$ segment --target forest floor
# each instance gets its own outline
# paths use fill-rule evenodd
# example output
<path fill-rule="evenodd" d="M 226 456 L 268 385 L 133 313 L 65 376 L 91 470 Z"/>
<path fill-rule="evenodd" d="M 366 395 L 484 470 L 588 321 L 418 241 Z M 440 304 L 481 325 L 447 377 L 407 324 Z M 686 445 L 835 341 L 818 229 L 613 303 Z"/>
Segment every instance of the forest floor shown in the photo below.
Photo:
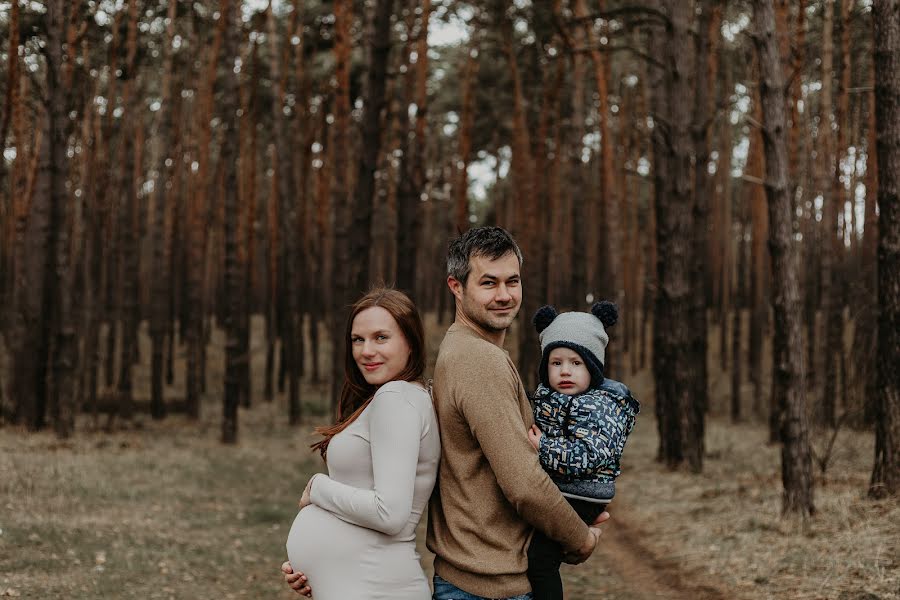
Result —
<path fill-rule="evenodd" d="M 300 598 L 286 588 L 278 571 L 299 495 L 309 475 L 323 466 L 308 450 L 312 426 L 323 418 L 312 416 L 299 428 L 289 428 L 283 400 L 241 411 L 241 442 L 232 448 L 219 444 L 221 376 L 211 367 L 209 394 L 198 424 L 176 414 L 158 423 L 144 416 L 112 433 L 95 430 L 89 417 L 80 417 L 76 436 L 62 443 L 48 433 L 31 434 L 8 426 L 0 429 L 0 597 L 101 599 L 152 598 L 169 599 Z M 655 461 L 657 438 L 648 373 L 640 373 L 628 381 L 645 406 L 623 458 L 623 472 L 598 551 L 583 565 L 562 568 L 568 599 L 681 600 L 781 599 L 900 600 L 900 504 L 895 500 L 873 501 L 865 497 L 873 453 L 872 434 L 840 430 L 827 472 L 816 477 L 816 516 L 806 524 L 780 517 L 781 484 L 779 448 L 768 445 L 765 425 L 753 423 L 732 424 L 714 415 L 709 419 L 706 457 L 703 474 L 669 470 Z M 324 389 L 304 384 L 307 413 L 322 412 Z M 431 556 L 424 547 L 424 523 L 418 539 L 424 567 L 430 571 Z M 254 372 L 260 373 L 263 350 L 254 343 Z M 221 348 L 214 343 L 209 364 L 221 364 Z M 813 444 L 824 445 L 825 434 L 814 432 Z M 146 371 L 138 368 L 137 385 L 146 383 Z"/>

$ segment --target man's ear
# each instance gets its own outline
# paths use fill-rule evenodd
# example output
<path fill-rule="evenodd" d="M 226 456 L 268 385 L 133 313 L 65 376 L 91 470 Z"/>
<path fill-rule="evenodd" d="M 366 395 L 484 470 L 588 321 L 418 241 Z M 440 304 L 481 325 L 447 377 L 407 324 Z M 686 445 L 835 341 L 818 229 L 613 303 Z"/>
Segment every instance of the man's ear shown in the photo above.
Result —
<path fill-rule="evenodd" d="M 447 276 L 447 284 L 451 292 L 456 298 L 461 300 L 463 291 L 463 284 L 456 279 L 452 276 Z"/>

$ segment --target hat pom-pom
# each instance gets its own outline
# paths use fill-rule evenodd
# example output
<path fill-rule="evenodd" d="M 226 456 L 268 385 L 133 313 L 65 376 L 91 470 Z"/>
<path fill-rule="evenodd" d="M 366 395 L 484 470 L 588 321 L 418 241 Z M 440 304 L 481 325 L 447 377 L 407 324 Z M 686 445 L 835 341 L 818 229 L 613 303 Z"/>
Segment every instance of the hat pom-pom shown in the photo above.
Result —
<path fill-rule="evenodd" d="M 534 315 L 532 321 L 538 333 L 540 333 L 550 325 L 557 316 L 558 314 L 556 310 L 553 306 L 546 305 L 540 308 Z"/>
<path fill-rule="evenodd" d="M 594 316 L 595 316 L 603 323 L 604 327 L 609 327 L 615 324 L 618 320 L 618 310 L 616 304 L 608 301 L 602 301 L 593 304 L 591 311 Z"/>

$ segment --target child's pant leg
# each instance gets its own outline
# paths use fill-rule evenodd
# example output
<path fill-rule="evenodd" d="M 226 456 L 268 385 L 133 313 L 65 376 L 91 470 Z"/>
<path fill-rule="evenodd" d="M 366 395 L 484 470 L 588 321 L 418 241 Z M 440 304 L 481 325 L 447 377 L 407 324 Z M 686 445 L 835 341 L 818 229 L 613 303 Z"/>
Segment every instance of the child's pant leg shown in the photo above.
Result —
<path fill-rule="evenodd" d="M 607 505 L 606 503 L 597 503 L 574 499 L 567 498 L 568 502 L 585 523 L 591 525 L 596 519 L 605 509 Z"/>
<path fill-rule="evenodd" d="M 533 600 L 563 600 L 563 588 L 559 570 L 563 556 L 562 546 L 546 536 L 541 532 L 536 530 L 528 550 L 528 566 L 527 575 L 532 588 Z"/>
<path fill-rule="evenodd" d="M 563 551 L 561 545 L 549 538 L 539 531 L 535 530 L 528 552 L 528 566 L 527 575 L 532 588 L 533 600 L 563 600 L 563 587 L 559 570 L 563 559 Z M 569 503 L 586 524 L 591 525 L 606 508 L 606 504 L 602 504 L 567 498 Z"/>

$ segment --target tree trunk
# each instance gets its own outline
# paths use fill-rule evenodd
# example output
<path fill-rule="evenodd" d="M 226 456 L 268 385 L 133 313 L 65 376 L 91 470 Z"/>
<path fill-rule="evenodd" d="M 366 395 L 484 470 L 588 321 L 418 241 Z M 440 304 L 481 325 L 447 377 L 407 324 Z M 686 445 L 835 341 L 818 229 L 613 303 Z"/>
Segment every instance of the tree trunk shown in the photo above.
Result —
<path fill-rule="evenodd" d="M 500 12 L 496 13 L 512 87 L 513 102 L 512 111 L 512 152 L 510 173 L 512 177 L 518 207 L 515 232 L 523 252 L 528 258 L 523 264 L 522 273 L 523 280 L 528 281 L 532 291 L 524 296 L 521 310 L 528 320 L 538 307 L 543 296 L 539 280 L 543 270 L 537 246 L 541 242 L 537 236 L 540 195 L 539 189 L 535 182 L 535 169 L 531 150 L 532 144 L 527 115 L 527 106 L 514 41 L 513 25 L 507 14 Z M 538 365 L 534 350 L 538 345 L 537 334 L 526 320 L 519 331 L 519 355 L 518 368 L 526 389 L 532 389 Z M 544 139 L 539 137 L 539 143 L 543 152 Z"/>
<path fill-rule="evenodd" d="M 877 268 L 878 218 L 876 212 L 878 175 L 875 140 L 877 135 L 875 116 L 875 95 L 874 91 L 875 73 L 873 59 L 870 77 L 874 88 L 867 98 L 866 157 L 864 225 L 860 267 L 863 293 L 858 295 L 863 304 L 857 318 L 857 325 L 854 330 L 853 353 L 855 357 L 856 386 L 857 392 L 863 395 L 863 423 L 874 424 L 876 390 L 875 375 L 877 328 Z"/>
<path fill-rule="evenodd" d="M 225 296 L 226 300 L 224 326 L 226 336 L 224 369 L 225 373 L 223 408 L 222 443 L 235 444 L 238 439 L 238 407 L 241 402 L 243 363 L 247 358 L 241 347 L 242 296 L 247 292 L 243 284 L 243 268 L 238 256 L 240 215 L 238 210 L 237 153 L 240 146 L 240 128 L 238 111 L 240 94 L 240 86 L 235 68 L 226 68 L 223 89 L 224 102 L 222 120 L 224 130 L 220 160 L 226 172 L 226 183 L 224 187 L 224 250 Z M 240 6 L 230 0 L 223 0 L 220 18 L 225 21 L 223 55 L 229 66 L 233 64 L 239 53 L 238 44 L 241 29 Z M 250 118 L 245 113 L 242 118 Z"/>
<path fill-rule="evenodd" d="M 479 51 L 478 38 L 472 35 L 466 59 L 463 68 L 462 100 L 460 124 L 458 138 L 457 164 L 458 176 L 454 186 L 455 224 L 459 231 L 466 231 L 469 227 L 468 184 L 467 170 L 471 157 L 472 135 L 475 119 L 475 105 L 474 90 L 478 77 L 478 69 L 480 62 L 478 58 Z"/>
<path fill-rule="evenodd" d="M 667 110 L 654 128 L 654 139 L 659 152 L 668 154 L 668 176 L 656 182 L 664 187 L 656 197 L 658 259 L 657 264 L 658 283 L 654 320 L 654 371 L 657 401 L 662 417 L 662 457 L 670 468 L 676 467 L 684 460 L 688 417 L 693 411 L 696 372 L 693 364 L 696 359 L 689 350 L 693 339 L 691 318 L 695 292 L 691 287 L 692 236 L 694 232 L 692 183 L 693 171 L 691 163 L 693 148 L 690 129 L 693 94 L 694 56 L 690 31 L 693 11 L 688 3 L 669 0 L 666 4 L 671 22 L 666 30 L 665 87 Z"/>
<path fill-rule="evenodd" d="M 896 368 L 900 361 L 900 99 L 900 0 L 875 0 L 873 6 L 874 38 L 876 149 L 878 165 L 878 296 L 879 310 L 877 352 L 877 378 L 875 458 L 869 492 L 873 498 L 900 494 L 900 371 Z"/>
<path fill-rule="evenodd" d="M 836 147 L 830 119 L 833 112 L 832 72 L 834 55 L 833 30 L 835 0 L 825 0 L 822 39 L 822 78 L 820 122 L 821 139 L 819 146 L 823 155 L 821 160 L 820 184 L 824 198 L 823 215 L 821 226 L 822 236 L 821 259 L 821 307 L 825 328 L 825 344 L 821 347 L 823 362 L 823 385 L 818 414 L 818 420 L 832 427 L 835 422 L 836 372 L 837 366 L 836 355 L 837 349 L 828 346 L 832 330 L 829 321 L 838 311 L 837 250 L 837 223 L 841 200 L 835 193 L 834 178 L 839 176 L 839 168 L 835 171 L 835 165 L 839 164 L 840 146 Z"/>
<path fill-rule="evenodd" d="M 172 187 L 172 168 L 179 157 L 172 152 L 172 101 L 173 46 L 178 0 L 173 0 L 168 4 L 166 34 L 162 50 L 162 80 L 156 132 L 158 161 L 154 169 L 157 175 L 154 187 L 153 250 L 152 304 L 150 323 L 151 351 L 151 416 L 155 419 L 162 419 L 165 415 L 165 406 L 163 394 L 164 345 L 168 327 L 169 313 L 170 279 L 168 275 L 169 262 L 167 252 L 169 235 L 166 216 Z"/>
<path fill-rule="evenodd" d="M 62 81 L 64 38 L 66 22 L 66 3 L 60 0 L 47 3 L 47 83 L 49 134 L 51 162 L 50 169 L 50 235 L 48 268 L 52 273 L 47 291 L 52 307 L 51 313 L 54 327 L 52 393 L 55 416 L 55 431 L 60 438 L 67 438 L 74 432 L 75 418 L 75 370 L 78 359 L 78 348 L 73 307 L 74 267 L 71 260 L 69 230 L 69 199 L 65 189 L 68 174 L 67 93 Z"/>
<path fill-rule="evenodd" d="M 416 106 L 414 126 L 414 136 L 403 156 L 403 169 L 398 191 L 397 287 L 418 301 L 416 284 L 417 276 L 417 257 L 420 245 L 418 236 L 422 221 L 421 206 L 427 183 L 425 163 L 427 103 L 428 47 L 427 43 L 428 25 L 431 12 L 431 0 L 423 0 L 420 7 L 418 0 L 410 0 L 409 10 L 419 12 L 415 32 L 416 53 L 417 57 L 413 82 L 413 100 Z M 472 36 L 479 35 L 474 30 Z"/>
<path fill-rule="evenodd" d="M 350 31 L 353 18 L 351 0 L 335 0 L 333 6 L 335 23 L 334 42 L 335 75 L 333 137 L 331 202 L 334 212 L 334 235 L 332 271 L 333 291 L 331 332 L 332 346 L 331 392 L 332 412 L 336 415 L 338 397 L 344 376 L 344 324 L 350 308 L 345 305 L 351 294 L 350 274 L 344 266 L 356 259 L 349 252 L 349 232 L 352 216 L 348 184 L 349 176 L 349 160 L 352 150 L 350 131 L 350 53 L 351 46 Z"/>
<path fill-rule="evenodd" d="M 386 104 L 385 84 L 389 55 L 391 47 L 390 23 L 393 4 L 392 0 L 375 0 L 368 15 L 366 48 L 367 56 L 367 71 L 365 91 L 363 100 L 362 151 L 359 159 L 350 235 L 350 244 L 352 272 L 349 293 L 343 300 L 347 305 L 352 304 L 356 296 L 368 290 L 369 260 L 371 249 L 372 210 L 376 187 L 375 177 L 382 145 L 381 114 Z"/>
<path fill-rule="evenodd" d="M 119 348 L 117 391 L 119 405 L 118 416 L 130 420 L 133 415 L 133 391 L 132 370 L 137 352 L 139 256 L 135 225 L 137 220 L 137 180 L 142 172 L 142 157 L 143 131 L 137 109 L 139 92 L 138 74 L 135 69 L 136 62 L 139 9 L 136 2 L 130 2 L 128 6 L 129 21 L 126 42 L 126 55 L 125 68 L 128 78 L 123 87 L 123 122 L 127 123 L 134 118 L 133 130 L 126 130 L 123 140 L 122 161 L 119 180 L 120 202 L 118 214 L 118 249 L 121 255 L 116 284 L 121 330 L 121 342 Z"/>
<path fill-rule="evenodd" d="M 772 0 L 757 0 L 754 4 L 755 41 L 759 57 L 760 93 L 765 131 L 763 136 L 766 158 L 766 192 L 769 205 L 770 237 L 769 245 L 772 263 L 775 324 L 773 345 L 781 349 L 776 353 L 783 361 L 775 365 L 773 384 L 784 398 L 785 412 L 782 429 L 782 481 L 784 486 L 783 509 L 785 513 L 808 517 L 814 512 L 812 471 L 804 390 L 802 340 L 802 305 L 799 291 L 800 253 L 793 241 L 792 224 L 793 218 L 788 172 L 785 108 L 785 87 L 777 41 Z"/>
<path fill-rule="evenodd" d="M 212 136 L 210 122 L 212 118 L 216 76 L 223 36 L 227 26 L 221 13 L 208 51 L 198 94 L 196 123 L 198 127 L 196 134 L 198 168 L 193 180 L 190 208 L 188 240 L 189 269 L 186 300 L 189 314 L 189 322 L 186 327 L 187 355 L 187 403 L 189 416 L 196 419 L 200 416 L 201 396 L 205 387 L 205 334 L 204 330 L 205 312 L 205 271 L 208 222 L 208 203 L 210 148 Z"/>

